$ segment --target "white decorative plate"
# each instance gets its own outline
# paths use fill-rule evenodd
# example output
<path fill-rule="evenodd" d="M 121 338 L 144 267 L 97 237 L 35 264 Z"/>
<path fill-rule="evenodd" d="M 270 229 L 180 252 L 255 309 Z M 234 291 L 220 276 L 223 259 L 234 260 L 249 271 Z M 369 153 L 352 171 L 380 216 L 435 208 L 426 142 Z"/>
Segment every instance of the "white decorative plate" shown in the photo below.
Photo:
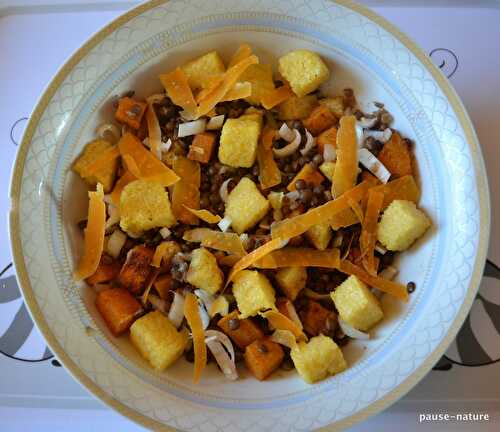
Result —
<path fill-rule="evenodd" d="M 89 40 L 61 69 L 45 92 L 32 115 L 17 157 L 12 179 L 10 229 L 16 270 L 28 307 L 51 348 L 68 370 L 93 394 L 128 417 L 154 430 L 219 431 L 310 430 L 331 425 L 339 430 L 381 410 L 408 391 L 434 365 L 454 337 L 469 310 L 482 273 L 489 234 L 489 205 L 487 185 L 478 142 L 465 110 L 445 78 L 413 43 L 389 24 L 366 9 L 347 1 L 305 0 L 162 0 L 149 2 L 118 18 Z M 360 102 L 383 101 L 396 118 L 395 127 L 414 140 L 422 190 L 422 205 L 433 219 L 434 229 L 400 261 L 401 281 L 415 280 L 417 289 L 406 306 L 386 298 L 383 304 L 388 317 L 369 343 L 351 343 L 345 351 L 350 369 L 313 387 L 304 383 L 293 373 L 284 373 L 262 383 L 246 377 L 235 383 L 225 381 L 211 365 L 199 387 L 191 384 L 191 365 L 181 362 L 161 375 L 152 372 L 124 341 L 111 338 L 94 312 L 90 292 L 72 281 L 73 251 L 79 240 L 73 228 L 85 211 L 85 189 L 70 174 L 69 165 L 110 112 L 106 103 L 111 96 L 133 88 L 142 97 L 160 89 L 157 75 L 197 55 L 216 48 L 227 58 L 240 42 L 249 42 L 263 61 L 275 62 L 278 55 L 301 46 L 318 51 L 329 63 L 333 76 L 327 87 L 333 93 L 345 87 L 353 87 Z"/>

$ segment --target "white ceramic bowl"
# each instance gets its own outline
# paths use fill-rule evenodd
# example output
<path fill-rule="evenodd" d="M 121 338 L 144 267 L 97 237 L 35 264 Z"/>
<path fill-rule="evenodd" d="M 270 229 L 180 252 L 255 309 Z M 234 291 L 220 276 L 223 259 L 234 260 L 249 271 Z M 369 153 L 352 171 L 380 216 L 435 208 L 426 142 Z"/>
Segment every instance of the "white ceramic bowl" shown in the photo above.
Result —
<path fill-rule="evenodd" d="M 335 428 L 345 427 L 383 409 L 410 389 L 433 366 L 457 332 L 471 304 L 482 273 L 489 230 L 489 200 L 483 164 L 476 137 L 463 106 L 443 76 L 413 43 L 389 24 L 366 9 L 346 1 L 332 2 L 325 0 L 219 0 L 151 1 L 118 18 L 89 40 L 60 70 L 38 103 L 27 127 L 13 173 L 10 227 L 16 270 L 29 310 L 51 348 L 64 365 L 91 393 L 130 418 L 155 430 L 175 428 L 190 431 L 264 431 L 310 430 L 333 424 Z M 86 142 L 95 136 L 96 126 L 112 116 L 108 102 L 111 96 L 132 88 L 142 97 L 161 89 L 157 75 L 193 57 L 215 48 L 227 58 L 241 42 L 250 42 L 262 60 L 274 63 L 279 55 L 302 46 L 319 52 L 328 62 L 333 75 L 325 90 L 333 93 L 352 86 L 360 102 L 383 101 L 396 119 L 395 127 L 414 140 L 422 190 L 422 205 L 434 221 L 434 228 L 399 262 L 401 281 L 415 280 L 417 289 L 405 306 L 385 296 L 384 307 L 387 317 L 368 343 L 350 343 L 346 350 L 349 370 L 313 386 L 303 383 L 295 373 L 279 373 L 267 382 L 259 382 L 246 376 L 236 383 L 225 381 L 213 365 L 208 368 L 200 385 L 191 384 L 192 366 L 182 361 L 161 375 L 151 371 L 125 340 L 112 339 L 95 312 L 91 291 L 74 283 L 71 276 L 75 253 L 81 241 L 74 224 L 85 214 L 86 188 L 68 169 Z"/>

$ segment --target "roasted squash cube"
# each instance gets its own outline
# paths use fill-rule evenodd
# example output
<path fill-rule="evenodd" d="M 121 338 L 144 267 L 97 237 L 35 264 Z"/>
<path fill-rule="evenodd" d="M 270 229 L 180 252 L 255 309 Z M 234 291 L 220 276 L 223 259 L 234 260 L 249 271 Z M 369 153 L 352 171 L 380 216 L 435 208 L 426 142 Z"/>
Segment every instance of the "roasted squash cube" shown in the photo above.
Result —
<path fill-rule="evenodd" d="M 252 92 L 251 96 L 245 98 L 248 102 L 254 105 L 258 105 L 261 104 L 262 97 L 274 89 L 274 85 L 272 69 L 271 65 L 265 64 L 256 64 L 249 66 L 241 76 L 239 80 L 241 82 L 251 82 Z"/>
<path fill-rule="evenodd" d="M 339 313 L 340 318 L 355 328 L 364 331 L 368 330 L 381 320 L 384 315 L 379 301 L 365 284 L 355 276 L 351 276 L 340 285 L 330 294 Z"/>
<path fill-rule="evenodd" d="M 196 134 L 191 145 L 190 146 L 188 156 L 189 159 L 203 163 L 207 163 L 210 161 L 215 145 L 216 137 L 214 133 L 208 132 Z"/>
<path fill-rule="evenodd" d="M 284 78 L 288 81 L 294 93 L 300 97 L 305 95 L 314 91 L 324 82 L 329 78 L 330 72 L 328 68 L 321 58 L 317 53 L 303 49 L 299 49 L 288 53 L 279 59 L 279 71 Z"/>
<path fill-rule="evenodd" d="M 219 320 L 217 324 L 223 331 L 224 333 L 228 335 L 239 348 L 243 349 L 256 340 L 263 338 L 264 334 L 260 327 L 250 318 L 243 319 L 239 319 L 240 312 L 238 310 L 234 310 L 229 314 Z"/>
<path fill-rule="evenodd" d="M 263 274 L 257 271 L 244 270 L 236 274 L 233 283 L 233 294 L 237 302 L 237 306 L 241 313 L 241 318 L 257 315 L 261 310 L 272 309 L 276 309 L 275 302 L 275 292 L 271 284 Z"/>
<path fill-rule="evenodd" d="M 315 95 L 307 95 L 302 97 L 293 96 L 288 99 L 282 103 L 278 106 L 279 112 L 279 118 L 282 120 L 302 120 L 306 118 L 311 114 L 313 110 L 318 104 L 317 99 Z"/>
<path fill-rule="evenodd" d="M 307 279 L 307 272 L 305 267 L 285 267 L 278 270 L 275 277 L 276 281 L 281 289 L 288 298 L 293 301 L 295 300 L 299 292 L 305 287 Z"/>
<path fill-rule="evenodd" d="M 284 352 L 280 345 L 268 339 L 261 339 L 254 342 L 246 347 L 244 355 L 245 364 L 252 374 L 259 380 L 264 380 L 278 368 L 282 362 L 284 357 Z"/>
<path fill-rule="evenodd" d="M 169 274 L 163 274 L 157 278 L 153 284 L 153 286 L 157 292 L 160 297 L 164 300 L 169 300 L 170 294 L 172 290 L 173 284 L 173 277 Z"/>
<path fill-rule="evenodd" d="M 119 104 L 117 109 L 115 115 L 116 120 L 136 130 L 140 128 L 142 119 L 144 115 L 147 105 L 146 103 L 137 101 L 129 97 L 124 97 L 119 99 Z"/>
<path fill-rule="evenodd" d="M 311 164 L 305 164 L 302 168 L 292 180 L 288 185 L 287 188 L 290 192 L 296 190 L 296 182 L 301 179 L 305 181 L 308 185 L 309 184 L 316 186 L 320 185 L 325 179 L 321 173 L 314 168 Z"/>
<path fill-rule="evenodd" d="M 297 370 L 300 375 L 306 382 L 311 384 L 321 380 L 328 376 L 336 374 L 346 369 L 347 367 L 342 351 L 332 339 L 323 335 L 312 337 L 309 342 L 300 342 L 297 346 L 291 350 L 291 357 Z"/>
<path fill-rule="evenodd" d="M 325 145 L 330 145 L 336 148 L 336 143 L 337 129 L 334 125 L 319 134 L 317 138 L 316 143 L 318 148 L 318 152 L 323 156 Z M 324 162 L 327 163 L 333 163 L 331 162 Z"/>
<path fill-rule="evenodd" d="M 393 133 L 389 142 L 386 143 L 378 155 L 378 158 L 383 165 L 388 169 L 391 174 L 392 178 L 398 178 L 407 175 L 413 175 L 411 152 L 406 143 L 403 141 L 398 133 Z"/>
<path fill-rule="evenodd" d="M 266 214 L 270 207 L 268 200 L 262 195 L 253 181 L 248 178 L 244 177 L 239 182 L 235 188 L 229 193 L 225 208 L 225 216 L 230 218 L 232 222 L 232 227 L 238 234 L 242 233 L 256 225 Z"/>
<path fill-rule="evenodd" d="M 174 363 L 183 353 L 188 341 L 188 332 L 184 330 L 179 332 L 164 314 L 159 311 L 155 311 L 147 314 L 134 322 L 130 329 L 130 337 L 131 341 L 141 354 L 151 365 L 155 369 L 159 371 L 163 371 Z"/>
<path fill-rule="evenodd" d="M 211 294 L 214 294 L 222 288 L 223 282 L 223 273 L 219 268 L 215 256 L 205 248 L 200 248 L 193 251 L 191 260 L 186 277 L 186 281 L 192 285 L 205 291 Z"/>
<path fill-rule="evenodd" d="M 118 281 L 120 285 L 126 288 L 134 294 L 140 294 L 144 288 L 147 279 L 151 271 L 151 263 L 154 255 L 154 251 L 148 247 L 140 245 L 129 250 L 127 257 L 118 277 Z"/>
<path fill-rule="evenodd" d="M 95 273 L 86 279 L 86 281 L 89 285 L 93 285 L 101 283 L 109 282 L 116 278 L 120 271 L 121 267 L 120 263 L 108 257 L 101 257 L 99 265 Z"/>
<path fill-rule="evenodd" d="M 181 69 L 182 69 L 188 78 L 188 82 L 192 90 L 204 88 L 210 83 L 210 78 L 214 76 L 225 72 L 225 66 L 220 56 L 216 51 L 212 51 L 183 65 Z"/>
<path fill-rule="evenodd" d="M 245 118 L 227 119 L 223 126 L 220 139 L 220 143 L 218 152 L 218 156 L 221 163 L 234 167 L 243 167 L 248 168 L 252 167 L 256 159 L 258 142 L 261 131 L 261 126 L 259 121 L 255 118 Z"/>
<path fill-rule="evenodd" d="M 403 251 L 409 248 L 418 238 L 422 236 L 431 225 L 429 218 L 420 210 L 416 206 L 412 201 L 400 200 L 394 200 L 384 212 L 378 225 L 377 238 L 386 248 L 392 251 Z"/>
<path fill-rule="evenodd" d="M 344 114 L 345 105 L 343 96 L 334 96 L 336 97 L 331 97 L 319 100 L 319 103 L 328 107 L 333 114 L 338 118 L 342 117 Z"/>
<path fill-rule="evenodd" d="M 299 315 L 304 328 L 307 333 L 314 336 L 318 335 L 321 333 L 326 333 L 331 334 L 335 329 L 337 322 L 335 313 L 325 308 L 319 303 L 315 301 L 309 300 L 304 308 L 300 310 Z"/>
<path fill-rule="evenodd" d="M 96 297 L 95 304 L 103 319 L 114 336 L 118 336 L 126 332 L 142 310 L 141 304 L 126 290 L 122 288 L 111 288 L 99 292 Z"/>
<path fill-rule="evenodd" d="M 333 113 L 324 105 L 320 105 L 315 108 L 308 118 L 303 121 L 305 128 L 309 130 L 312 135 L 316 136 L 325 131 L 333 126 L 337 123 L 337 119 Z"/>
<path fill-rule="evenodd" d="M 307 239 L 311 242 L 314 247 L 319 250 L 324 250 L 327 248 L 330 241 L 332 237 L 332 230 L 329 224 L 318 224 L 313 226 L 306 231 L 306 235 Z"/>

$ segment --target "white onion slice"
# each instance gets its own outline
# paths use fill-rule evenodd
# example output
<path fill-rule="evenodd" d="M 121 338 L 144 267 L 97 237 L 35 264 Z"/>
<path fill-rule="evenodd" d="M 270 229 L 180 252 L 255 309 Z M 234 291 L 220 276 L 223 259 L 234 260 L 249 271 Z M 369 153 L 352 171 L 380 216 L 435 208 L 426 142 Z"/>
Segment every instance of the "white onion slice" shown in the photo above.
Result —
<path fill-rule="evenodd" d="M 383 183 L 387 183 L 391 175 L 391 174 L 383 164 L 366 148 L 363 148 L 358 151 L 359 162 L 373 174 Z"/>
<path fill-rule="evenodd" d="M 330 162 L 335 161 L 337 156 L 335 147 L 333 145 L 329 144 L 325 144 L 323 154 L 323 158 L 325 162 Z"/>
<path fill-rule="evenodd" d="M 298 130 L 294 129 L 295 136 L 292 142 L 289 143 L 289 144 L 282 148 L 278 149 L 273 148 L 273 152 L 276 157 L 279 158 L 283 158 L 289 156 L 295 152 L 299 148 L 301 141 L 301 136 Z"/>
<path fill-rule="evenodd" d="M 289 317 L 301 330 L 303 327 L 302 323 L 297 313 L 293 303 L 291 301 L 287 301 L 286 303 L 286 307 L 288 314 Z"/>
<path fill-rule="evenodd" d="M 168 318 L 177 329 L 180 326 L 183 320 L 184 316 L 184 307 L 185 299 L 183 295 L 177 292 L 174 292 L 174 298 L 172 304 L 168 313 Z"/>
<path fill-rule="evenodd" d="M 358 148 L 362 148 L 363 147 L 365 138 L 366 138 L 364 134 L 364 130 L 356 121 L 355 129 L 357 142 L 357 146 Z"/>
<path fill-rule="evenodd" d="M 194 294 L 202 301 L 204 305 L 206 310 L 208 311 L 210 310 L 214 300 L 214 297 L 210 294 L 205 291 L 200 289 L 195 289 Z"/>
<path fill-rule="evenodd" d="M 197 120 L 179 124 L 178 128 L 178 132 L 177 136 L 180 138 L 193 135 L 204 132 L 206 127 L 206 119 L 199 119 Z"/>
<path fill-rule="evenodd" d="M 293 141 L 296 135 L 295 134 L 294 130 L 290 129 L 285 121 L 280 128 L 279 131 L 279 136 L 286 141 L 289 142 Z"/>
<path fill-rule="evenodd" d="M 203 303 L 199 301 L 198 306 L 199 312 L 202 323 L 202 326 L 204 330 L 207 329 L 208 326 L 210 322 L 210 318 L 208 313 Z"/>
<path fill-rule="evenodd" d="M 168 310 L 168 305 L 166 301 L 154 294 L 149 294 L 148 296 L 148 300 L 151 304 L 153 308 L 153 309 L 158 310 L 163 313 L 166 314 L 168 313 L 167 308 Z"/>
<path fill-rule="evenodd" d="M 229 338 L 222 332 L 214 330 L 208 330 L 204 333 L 206 337 L 205 341 L 225 376 L 229 379 L 234 381 L 238 379 L 238 374 L 236 369 L 234 348 Z"/>
<path fill-rule="evenodd" d="M 230 217 L 226 216 L 218 222 L 218 226 L 222 232 L 226 232 L 228 230 L 232 223 L 232 219 Z"/>
<path fill-rule="evenodd" d="M 159 232 L 163 239 L 167 239 L 171 234 L 171 230 L 166 227 L 163 227 Z"/>
<path fill-rule="evenodd" d="M 375 248 L 376 251 L 383 255 L 385 255 L 386 252 L 387 254 L 387 249 L 381 244 L 380 243 L 376 243 Z"/>
<path fill-rule="evenodd" d="M 109 217 L 106 222 L 105 225 L 105 230 L 109 230 L 112 226 L 120 222 L 120 215 L 119 211 L 114 205 L 110 204 L 108 204 L 108 211 Z"/>
<path fill-rule="evenodd" d="M 383 131 L 364 130 L 363 135 L 363 140 L 364 140 L 369 137 L 371 137 L 380 142 L 385 143 L 389 141 L 392 135 L 392 131 L 389 127 Z"/>
<path fill-rule="evenodd" d="M 305 155 L 316 146 L 316 140 L 308 130 L 306 128 L 305 132 L 306 136 L 306 143 L 304 147 L 300 152 L 303 155 Z"/>
<path fill-rule="evenodd" d="M 291 349 L 295 348 L 297 344 L 295 336 L 288 330 L 279 330 L 279 329 L 274 331 L 270 338 L 273 341 L 277 343 L 285 346 Z"/>
<path fill-rule="evenodd" d="M 300 198 L 300 192 L 296 190 L 286 193 L 285 195 L 289 201 L 295 201 Z"/>
<path fill-rule="evenodd" d="M 358 122 L 358 123 L 362 128 L 366 128 L 369 129 L 373 127 L 374 127 L 377 122 L 377 118 L 376 117 L 372 118 L 368 118 L 362 117 Z"/>
<path fill-rule="evenodd" d="M 121 250 L 125 244 L 127 239 L 127 235 L 118 229 L 112 233 L 108 239 L 107 246 L 106 245 L 107 252 L 111 257 L 116 258 L 120 255 Z"/>
<path fill-rule="evenodd" d="M 229 193 L 228 192 L 228 185 L 232 178 L 228 178 L 222 183 L 219 189 L 219 194 L 222 201 L 225 202 L 227 201 Z"/>
<path fill-rule="evenodd" d="M 211 118 L 210 119 L 207 124 L 206 127 L 207 130 L 216 130 L 222 128 L 224 121 L 225 116 L 223 114 L 221 115 L 215 116 Z"/>
<path fill-rule="evenodd" d="M 168 142 L 164 142 L 162 141 L 160 145 L 160 151 L 163 152 L 168 152 L 170 149 L 172 145 L 172 142 L 170 138 L 166 141 Z"/>
<path fill-rule="evenodd" d="M 362 332 L 356 329 L 343 320 L 339 317 L 338 320 L 339 325 L 341 329 L 345 334 L 346 335 L 354 339 L 366 340 L 370 339 L 370 335 L 367 333 Z"/>
<path fill-rule="evenodd" d="M 97 134 L 100 138 L 105 139 L 107 139 L 105 134 L 110 134 L 112 135 L 114 139 L 113 143 L 118 141 L 119 140 L 121 136 L 121 132 L 116 125 L 109 123 L 103 123 L 97 130 Z"/>

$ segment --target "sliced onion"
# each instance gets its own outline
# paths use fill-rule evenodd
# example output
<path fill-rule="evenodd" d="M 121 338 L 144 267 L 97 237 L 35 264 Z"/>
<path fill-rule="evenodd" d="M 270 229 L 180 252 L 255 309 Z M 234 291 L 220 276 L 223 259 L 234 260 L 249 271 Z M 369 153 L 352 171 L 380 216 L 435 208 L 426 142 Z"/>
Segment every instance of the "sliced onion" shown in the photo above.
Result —
<path fill-rule="evenodd" d="M 273 341 L 281 345 L 283 345 L 291 349 L 295 348 L 297 345 L 296 339 L 293 333 L 288 330 L 281 330 L 279 329 L 274 331 L 270 338 Z"/>
<path fill-rule="evenodd" d="M 215 116 L 211 118 L 210 119 L 207 124 L 206 127 L 207 130 L 214 130 L 221 129 L 223 125 L 225 116 L 223 114 L 221 115 Z"/>
<path fill-rule="evenodd" d="M 300 192 L 296 190 L 294 191 L 292 191 L 285 194 L 286 198 L 291 201 L 295 201 L 300 198 Z"/>
<path fill-rule="evenodd" d="M 358 151 L 359 162 L 373 174 L 383 183 L 387 183 L 391 175 L 387 168 L 383 165 L 381 161 L 374 156 L 367 148 L 363 148 Z"/>
<path fill-rule="evenodd" d="M 174 294 L 174 298 L 172 304 L 168 313 L 168 318 L 177 329 L 180 326 L 183 320 L 184 316 L 184 305 L 185 299 L 183 295 L 175 291 Z"/>
<path fill-rule="evenodd" d="M 387 249 L 381 244 L 380 243 L 376 243 L 375 248 L 376 251 L 383 255 L 385 255 L 386 252 L 387 254 Z"/>
<path fill-rule="evenodd" d="M 203 290 L 199 289 L 198 289 L 194 291 L 194 294 L 202 301 L 204 305 L 206 310 L 208 311 L 211 309 L 214 299 L 214 297 L 210 294 Z"/>
<path fill-rule="evenodd" d="M 121 132 L 119 128 L 115 125 L 110 123 L 103 123 L 97 130 L 97 135 L 101 138 L 109 141 L 109 139 L 107 139 L 106 134 L 110 134 L 112 135 L 114 139 L 112 142 L 113 143 L 117 142 L 121 137 Z"/>
<path fill-rule="evenodd" d="M 355 129 L 357 142 L 357 146 L 358 148 L 362 148 L 364 144 L 365 138 L 366 138 L 364 134 L 364 130 L 356 121 Z"/>
<path fill-rule="evenodd" d="M 389 141 L 392 135 L 392 131 L 390 128 L 386 128 L 384 131 L 364 130 L 363 135 L 363 139 L 370 137 L 374 138 L 374 139 L 383 143 L 385 143 Z"/>
<path fill-rule="evenodd" d="M 296 152 L 300 145 L 301 141 L 301 137 L 300 132 L 296 129 L 294 129 L 295 136 L 292 142 L 291 142 L 287 145 L 284 147 L 279 149 L 273 148 L 273 152 L 274 154 L 277 158 L 283 158 L 289 156 L 295 152 Z"/>
<path fill-rule="evenodd" d="M 110 204 L 108 204 L 108 211 L 109 217 L 106 222 L 105 225 L 105 230 L 107 231 L 113 226 L 120 222 L 120 215 L 119 211 L 114 205 Z"/>
<path fill-rule="evenodd" d="M 106 194 L 103 196 L 103 200 L 106 204 L 110 204 L 114 205 L 113 202 L 112 197 L 111 199 L 111 194 Z"/>
<path fill-rule="evenodd" d="M 309 298 L 316 300 L 325 300 L 327 299 L 332 300 L 330 294 L 321 294 L 317 293 L 309 288 L 305 288 L 304 291 L 304 295 Z"/>
<path fill-rule="evenodd" d="M 166 314 L 168 313 L 168 303 L 164 300 L 157 296 L 153 294 L 148 294 L 148 299 L 151 304 L 153 308 L 153 309 L 158 310 L 163 313 Z"/>
<path fill-rule="evenodd" d="M 306 128 L 305 132 L 306 136 L 306 143 L 304 147 L 300 152 L 303 155 L 305 155 L 316 146 L 316 140 L 308 130 Z"/>
<path fill-rule="evenodd" d="M 222 232 L 226 232 L 228 230 L 232 223 L 232 219 L 230 217 L 226 216 L 218 222 L 218 226 Z"/>
<path fill-rule="evenodd" d="M 222 184 L 219 189 L 219 194 L 222 201 L 225 202 L 227 201 L 229 193 L 228 190 L 228 185 L 232 178 L 227 178 Z"/>
<path fill-rule="evenodd" d="M 159 232 L 163 239 L 167 239 L 171 234 L 171 230 L 166 227 L 162 227 Z"/>
<path fill-rule="evenodd" d="M 208 328 L 210 322 L 210 318 L 208 313 L 203 303 L 201 302 L 199 302 L 199 312 L 202 323 L 203 328 L 204 330 Z"/>
<path fill-rule="evenodd" d="M 177 136 L 180 138 L 193 135 L 204 132 L 206 128 L 206 119 L 199 119 L 197 120 L 179 124 Z"/>
<path fill-rule="evenodd" d="M 377 122 L 377 117 L 371 118 L 362 117 L 358 122 L 358 123 L 362 128 L 369 129 L 373 127 L 374 127 Z"/>
<path fill-rule="evenodd" d="M 294 131 L 294 130 L 289 128 L 286 122 L 284 122 L 280 128 L 279 131 L 279 136 L 286 141 L 289 142 L 293 141 L 296 135 Z"/>
<path fill-rule="evenodd" d="M 288 314 L 289 317 L 301 330 L 303 327 L 302 323 L 297 313 L 293 303 L 291 301 L 287 301 L 286 303 L 286 307 Z"/>
<path fill-rule="evenodd" d="M 205 341 L 225 376 L 231 380 L 238 380 L 238 374 L 236 369 L 234 348 L 229 338 L 222 332 L 214 330 L 208 330 L 204 332 L 206 337 Z"/>
<path fill-rule="evenodd" d="M 110 236 L 107 243 L 106 250 L 109 255 L 114 258 L 118 258 L 122 249 L 125 244 L 127 239 L 127 235 L 117 228 Z"/>
<path fill-rule="evenodd" d="M 239 237 L 242 244 L 245 249 L 247 248 L 249 240 L 249 235 L 246 233 L 241 233 Z"/>
<path fill-rule="evenodd" d="M 164 142 L 162 141 L 160 145 L 160 151 L 163 152 L 168 152 L 170 149 L 172 145 L 172 142 L 170 138 L 166 141 L 168 142 Z"/>
<path fill-rule="evenodd" d="M 339 325 L 341 329 L 345 334 L 346 335 L 354 339 L 366 340 L 370 339 L 370 335 L 367 333 L 362 332 L 357 329 L 356 329 L 343 320 L 339 317 L 338 320 Z"/>
<path fill-rule="evenodd" d="M 335 147 L 331 144 L 325 144 L 323 154 L 323 158 L 325 162 L 330 162 L 335 161 L 337 156 Z"/>
<path fill-rule="evenodd" d="M 391 280 L 399 273 L 398 269 L 392 266 L 388 266 L 382 270 L 379 274 L 378 276 L 383 278 L 386 279 Z"/>

